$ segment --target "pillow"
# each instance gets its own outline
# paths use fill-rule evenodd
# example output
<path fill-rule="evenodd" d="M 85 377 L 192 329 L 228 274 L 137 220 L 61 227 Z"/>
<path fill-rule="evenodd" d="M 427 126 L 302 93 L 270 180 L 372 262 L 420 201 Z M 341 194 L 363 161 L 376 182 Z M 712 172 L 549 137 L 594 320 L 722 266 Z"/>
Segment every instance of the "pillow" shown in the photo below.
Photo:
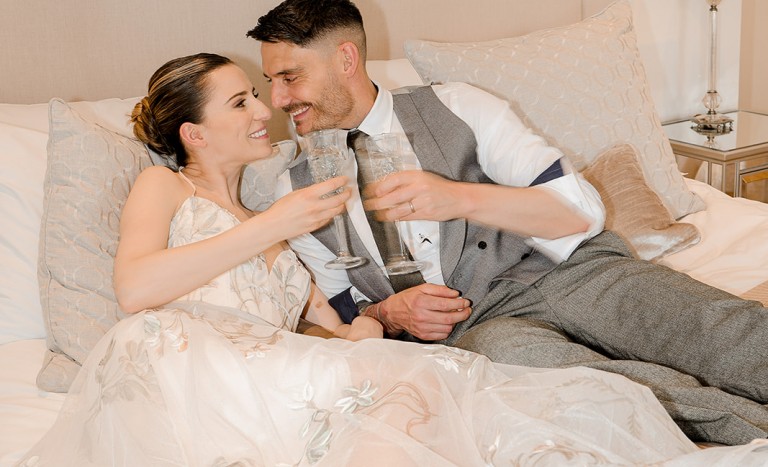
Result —
<path fill-rule="evenodd" d="M 120 214 L 134 180 L 142 169 L 151 165 L 149 154 L 141 143 L 84 118 L 63 100 L 53 99 L 49 105 L 48 169 L 45 175 L 43 213 L 41 221 L 38 272 L 40 294 L 49 351 L 37 379 L 39 388 L 56 392 L 66 391 L 92 347 L 122 315 L 115 300 L 112 282 L 113 257 L 117 246 Z"/>
<path fill-rule="evenodd" d="M 38 235 L 42 210 L 42 187 L 46 164 L 47 118 L 47 104 L 26 105 L 0 104 L 0 205 L 0 217 L 2 225 L 0 229 L 0 317 L 0 345 L 18 340 L 43 338 L 45 334 L 38 292 L 37 272 Z"/>
<path fill-rule="evenodd" d="M 401 59 L 379 60 L 368 60 L 366 63 L 366 70 L 370 78 L 380 85 L 387 89 L 394 89 L 406 86 L 417 85 L 421 85 L 422 81 L 419 75 L 408 60 L 403 58 Z"/>
<path fill-rule="evenodd" d="M 109 112 L 101 112 L 98 105 L 89 105 L 82 114 L 62 100 L 54 99 L 49 104 L 48 168 L 45 179 L 38 265 L 38 277 L 43 316 L 46 327 L 49 350 L 37 380 L 39 388 L 54 392 L 65 392 L 93 346 L 123 315 L 115 300 L 112 281 L 113 259 L 117 247 L 120 213 L 135 179 L 143 169 L 162 159 L 150 154 L 140 142 L 129 136 L 128 115 L 136 100 L 124 101 L 116 116 Z M 284 171 L 295 155 L 296 143 L 292 141 L 275 142 L 273 156 L 245 166 L 241 183 L 241 197 L 247 208 L 264 210 L 272 203 L 277 176 Z"/>
<path fill-rule="evenodd" d="M 650 97 L 632 23 L 632 10 L 627 0 L 619 0 L 600 13 L 573 25 L 537 31 L 524 36 L 484 42 L 460 43 L 441 43 L 409 39 L 405 44 L 406 55 L 425 83 L 460 81 L 474 85 L 509 101 L 512 107 L 529 127 L 565 152 L 578 168 L 584 168 L 591 163 L 604 151 L 616 144 L 625 142 L 634 145 L 642 155 L 641 166 L 646 179 L 675 219 L 704 208 L 702 200 L 687 189 Z"/>
<path fill-rule="evenodd" d="M 633 249 L 637 257 L 647 260 L 654 260 L 698 243 L 700 239 L 699 230 L 692 224 L 675 222 L 654 191 L 646 184 L 638 160 L 638 154 L 631 145 L 623 144 L 614 147 L 600 155 L 593 164 L 581 173 L 597 190 L 601 196 L 606 209 L 606 229 L 614 231 L 624 237 Z"/>
<path fill-rule="evenodd" d="M 274 201 L 275 189 L 278 176 L 284 172 L 296 156 L 297 148 L 297 143 L 291 139 L 273 143 L 273 157 L 261 159 L 248 164 L 244 169 L 241 180 L 240 195 L 243 205 L 253 211 L 262 211 L 268 208 Z"/>

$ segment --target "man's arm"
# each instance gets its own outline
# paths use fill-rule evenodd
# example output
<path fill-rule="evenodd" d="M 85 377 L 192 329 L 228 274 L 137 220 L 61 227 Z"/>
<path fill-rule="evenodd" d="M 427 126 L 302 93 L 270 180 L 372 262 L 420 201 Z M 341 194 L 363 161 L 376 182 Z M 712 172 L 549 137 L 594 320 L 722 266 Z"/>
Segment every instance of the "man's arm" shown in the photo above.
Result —
<path fill-rule="evenodd" d="M 597 191 L 577 172 L 559 150 L 531 131 L 510 108 L 508 103 L 486 92 L 460 82 L 433 87 L 439 99 L 473 130 L 477 141 L 477 158 L 483 172 L 498 185 L 446 180 L 435 175 L 416 171 L 397 173 L 368 189 L 375 196 L 366 203 L 366 209 L 379 210 L 378 215 L 383 220 L 411 220 L 422 219 L 442 221 L 460 218 L 530 237 L 532 241 L 555 258 L 566 259 L 579 244 L 603 230 L 604 209 Z M 558 160 L 561 165 L 562 175 L 554 178 L 545 176 Z"/>

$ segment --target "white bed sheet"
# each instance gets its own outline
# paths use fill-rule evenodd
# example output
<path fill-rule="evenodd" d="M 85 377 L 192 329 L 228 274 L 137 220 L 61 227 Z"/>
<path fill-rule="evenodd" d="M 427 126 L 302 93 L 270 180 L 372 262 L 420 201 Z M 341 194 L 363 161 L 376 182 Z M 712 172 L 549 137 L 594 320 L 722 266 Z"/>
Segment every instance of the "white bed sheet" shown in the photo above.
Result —
<path fill-rule="evenodd" d="M 706 283 L 739 295 L 768 280 L 768 204 L 744 199 L 734 199 L 701 182 L 687 179 L 688 186 L 706 201 L 707 210 L 689 215 L 682 219 L 697 226 L 702 231 L 702 240 L 695 246 L 664 258 L 663 263 Z M 27 339 L 0 345 L 0 467 L 10 467 L 36 442 L 53 423 L 64 399 L 64 394 L 48 393 L 37 388 L 34 382 L 46 349 L 45 339 Z"/>
<path fill-rule="evenodd" d="M 662 259 L 660 263 L 686 273 L 698 280 L 736 295 L 741 295 L 768 280 L 768 204 L 742 198 L 733 198 L 702 182 L 685 178 L 689 188 L 703 198 L 707 206 L 705 210 L 686 216 L 680 220 L 696 225 L 701 233 L 701 240 L 698 244 Z"/>
<path fill-rule="evenodd" d="M 35 380 L 42 363 L 46 348 L 45 339 L 27 339 L 0 345 L 0 467 L 12 466 L 42 435 L 53 423 L 64 399 L 64 394 L 49 393 L 38 389 L 35 384 Z"/>

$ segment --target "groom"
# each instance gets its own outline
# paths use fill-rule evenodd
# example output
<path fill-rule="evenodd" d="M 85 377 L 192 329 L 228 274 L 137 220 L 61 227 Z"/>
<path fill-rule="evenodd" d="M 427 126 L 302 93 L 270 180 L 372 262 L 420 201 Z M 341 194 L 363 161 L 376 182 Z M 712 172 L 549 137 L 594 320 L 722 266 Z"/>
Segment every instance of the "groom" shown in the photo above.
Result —
<path fill-rule="evenodd" d="M 335 240 L 326 228 L 294 239 L 289 243 L 311 270 L 320 289 L 333 298 L 343 317 L 365 314 L 381 321 L 391 338 L 445 343 L 485 354 L 496 362 L 543 367 L 588 366 L 619 373 L 649 386 L 689 437 L 735 445 L 768 435 L 768 349 L 768 313 L 759 303 L 742 300 L 664 267 L 634 259 L 621 238 L 603 229 L 604 211 L 597 193 L 570 165 L 561 152 L 530 132 L 505 102 L 471 86 L 457 83 L 390 92 L 372 82 L 365 71 L 366 39 L 361 13 L 349 0 L 286 0 L 264 16 L 247 35 L 260 41 L 264 74 L 270 80 L 272 104 L 290 114 L 300 135 L 323 128 L 351 129 L 351 146 L 358 148 L 354 136 L 390 132 L 405 134 L 422 170 L 400 172 L 379 183 L 354 190 L 347 208 L 353 254 L 368 257 L 368 265 L 345 271 L 325 269 L 323 264 L 334 257 Z M 384 253 L 374 237 L 378 221 L 411 220 L 402 234 L 412 256 L 428 266 L 408 278 L 387 277 L 382 267 Z M 299 159 L 279 183 L 278 195 L 311 183 L 306 162 Z"/>

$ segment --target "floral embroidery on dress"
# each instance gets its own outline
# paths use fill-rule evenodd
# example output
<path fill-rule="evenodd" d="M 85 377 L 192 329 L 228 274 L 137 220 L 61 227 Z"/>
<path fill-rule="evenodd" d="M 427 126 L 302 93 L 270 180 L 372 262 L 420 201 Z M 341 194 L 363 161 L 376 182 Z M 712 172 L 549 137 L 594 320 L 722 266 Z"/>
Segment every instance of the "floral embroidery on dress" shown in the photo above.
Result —
<path fill-rule="evenodd" d="M 301 438 L 309 437 L 305 447 L 304 457 L 312 464 L 318 462 L 329 450 L 334 435 L 330 419 L 333 414 L 352 414 L 359 413 L 369 415 L 384 407 L 405 411 L 411 414 L 401 417 L 405 424 L 401 429 L 410 436 L 416 438 L 411 431 L 416 425 L 428 423 L 434 415 L 430 411 L 427 400 L 415 384 L 402 381 L 395 384 L 378 399 L 373 398 L 380 388 L 366 378 L 359 387 L 349 386 L 342 389 L 342 396 L 336 400 L 332 409 L 319 408 L 314 402 L 315 392 L 314 387 L 309 383 L 305 384 L 302 391 L 288 407 L 294 410 L 310 410 L 311 413 L 299 432 Z"/>
<path fill-rule="evenodd" d="M 465 372 L 464 376 L 468 378 L 472 378 L 480 361 L 486 357 L 457 348 L 439 345 L 423 345 L 424 349 L 432 351 L 432 353 L 427 355 L 428 358 L 432 358 L 436 363 L 447 371 L 459 374 L 461 369 Z"/>
<path fill-rule="evenodd" d="M 286 250 L 279 253 L 269 269 L 264 255 L 260 254 L 215 278 L 199 288 L 178 299 L 178 301 L 198 301 L 233 308 L 249 313 L 264 320 L 273 326 L 291 331 L 295 330 L 298 323 L 298 319 L 309 295 L 311 279 L 309 274 L 301 264 L 293 251 Z M 173 218 L 170 229 L 168 247 L 173 248 L 207 239 L 239 225 L 240 221 L 231 213 L 210 200 L 192 195 L 184 201 Z"/>

